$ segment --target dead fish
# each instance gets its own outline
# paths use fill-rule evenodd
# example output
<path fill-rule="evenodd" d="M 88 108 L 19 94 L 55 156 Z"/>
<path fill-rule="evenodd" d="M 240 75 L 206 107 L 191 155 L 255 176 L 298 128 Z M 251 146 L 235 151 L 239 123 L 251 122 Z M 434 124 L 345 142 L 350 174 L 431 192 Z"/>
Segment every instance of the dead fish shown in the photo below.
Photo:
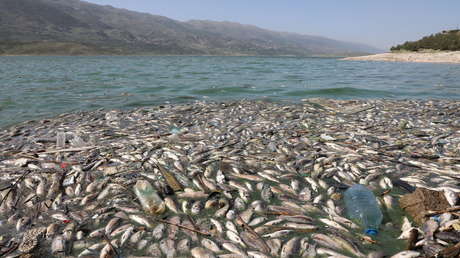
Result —
<path fill-rule="evenodd" d="M 69 221 L 71 220 L 70 217 L 65 214 L 60 212 L 57 212 L 53 214 L 52 213 L 51 218 L 61 221 Z"/>
<path fill-rule="evenodd" d="M 276 238 L 288 235 L 289 234 L 293 231 L 291 230 L 278 230 L 280 231 L 275 231 L 275 232 L 263 235 L 264 238 Z"/>
<path fill-rule="evenodd" d="M 300 238 L 298 237 L 294 237 L 287 241 L 283 246 L 281 250 L 281 254 L 280 257 L 283 258 L 296 257 L 299 251 L 300 245 Z"/>
<path fill-rule="evenodd" d="M 337 235 L 332 235 L 331 237 L 342 249 L 346 250 L 354 255 L 354 256 L 359 257 L 365 257 L 365 256 L 362 252 L 358 250 L 357 246 L 353 244 L 345 239 Z"/>
<path fill-rule="evenodd" d="M 178 240 L 177 247 L 178 253 L 182 254 L 186 254 L 190 253 L 191 244 L 189 239 L 187 238 L 185 238 L 179 241 Z"/>
<path fill-rule="evenodd" d="M 180 199 L 184 199 L 182 198 L 189 199 L 204 199 L 208 197 L 208 194 L 202 191 L 198 191 L 190 190 L 185 189 L 184 192 L 176 193 L 176 196 Z"/>
<path fill-rule="evenodd" d="M 434 239 L 434 233 L 439 227 L 439 223 L 431 219 L 428 219 L 424 224 L 422 229 L 425 234 L 425 238 L 429 241 L 433 241 Z"/>
<path fill-rule="evenodd" d="M 115 228 L 121 221 L 121 219 L 116 217 L 114 218 L 112 218 L 107 224 L 105 228 L 105 233 L 106 235 L 110 235 Z"/>
<path fill-rule="evenodd" d="M 134 231 L 134 226 L 130 226 L 122 235 L 120 239 L 120 248 L 124 246 L 124 245 L 130 238 Z"/>
<path fill-rule="evenodd" d="M 222 244 L 223 248 L 231 252 L 242 256 L 246 256 L 246 254 L 242 249 L 238 247 L 234 244 L 227 242 Z"/>
<path fill-rule="evenodd" d="M 277 179 L 270 175 L 266 173 L 263 173 L 267 171 L 265 171 L 263 172 L 258 172 L 257 174 L 263 178 L 278 184 L 282 183 Z"/>
<path fill-rule="evenodd" d="M 144 230 L 140 230 L 131 235 L 130 240 L 129 238 L 129 242 L 132 244 L 135 244 L 139 242 L 144 237 L 145 233 L 145 231 Z"/>
<path fill-rule="evenodd" d="M 212 223 L 219 235 L 222 234 L 223 234 L 224 230 L 222 224 L 220 222 L 213 218 L 210 218 L 210 222 Z"/>
<path fill-rule="evenodd" d="M 324 234 L 316 233 L 314 234 L 312 234 L 312 236 L 313 240 L 324 247 L 331 248 L 335 250 L 342 250 L 340 244 L 333 239 L 332 236 L 328 236 Z"/>
<path fill-rule="evenodd" d="M 299 199 L 306 202 L 310 201 L 312 197 L 312 193 L 310 189 L 311 188 L 306 187 L 302 189 L 299 194 Z"/>
<path fill-rule="evenodd" d="M 261 252 L 255 251 L 249 251 L 247 252 L 249 257 L 252 258 L 269 258 L 271 257 Z"/>
<path fill-rule="evenodd" d="M 163 255 L 161 251 L 159 243 L 152 243 L 147 249 L 147 254 L 152 257 L 159 258 L 163 257 Z"/>
<path fill-rule="evenodd" d="M 79 257 L 90 256 L 95 256 L 97 252 L 103 248 L 106 244 L 104 242 L 100 242 L 92 245 L 83 250 L 79 255 Z"/>
<path fill-rule="evenodd" d="M 450 231 L 452 232 L 446 231 L 448 232 L 439 232 L 435 233 L 435 238 L 438 240 L 442 240 L 454 243 L 456 243 L 460 242 L 460 232 L 456 231 Z"/>
<path fill-rule="evenodd" d="M 198 240 L 198 234 L 195 232 L 188 230 L 186 230 L 182 232 L 187 235 L 191 238 L 192 242 L 197 242 Z M 195 227 L 195 225 L 188 219 L 184 219 L 181 225 L 182 226 L 186 228 L 194 229 Z"/>
<path fill-rule="evenodd" d="M 112 245 L 107 243 L 101 251 L 99 257 L 102 258 L 113 258 L 115 255 L 115 250 L 114 250 Z"/>
<path fill-rule="evenodd" d="M 146 248 L 148 243 L 149 243 L 149 241 L 145 239 L 143 239 L 137 243 L 137 251 L 141 251 Z"/>
<path fill-rule="evenodd" d="M 392 196 L 387 194 L 383 196 L 383 200 L 386 208 L 389 210 L 393 210 L 396 206 L 397 205 L 395 200 Z"/>
<path fill-rule="evenodd" d="M 384 252 L 382 251 L 372 251 L 374 252 L 370 252 L 367 256 L 367 258 L 384 258 L 385 256 Z"/>
<path fill-rule="evenodd" d="M 16 227 L 16 231 L 20 232 L 23 231 L 24 228 L 29 224 L 30 224 L 31 220 L 30 217 L 22 217 L 17 220 Z"/>
<path fill-rule="evenodd" d="M 316 250 L 317 254 L 323 255 L 327 255 L 328 257 L 341 258 L 351 258 L 348 256 L 346 256 L 335 251 L 325 248 L 317 248 Z"/>
<path fill-rule="evenodd" d="M 46 187 L 46 181 L 40 177 L 39 179 L 39 183 L 36 189 L 36 195 L 40 197 L 44 197 L 46 193 L 47 188 Z"/>
<path fill-rule="evenodd" d="M 211 252 L 201 247 L 196 247 L 191 250 L 191 255 L 196 258 L 215 258 L 216 256 Z"/>
<path fill-rule="evenodd" d="M 219 169 L 216 174 L 216 182 L 220 184 L 225 184 L 227 179 L 226 178 L 225 176 L 220 169 Z"/>
<path fill-rule="evenodd" d="M 349 232 L 349 230 L 337 223 L 338 222 L 332 221 L 331 220 L 324 218 L 319 219 L 320 221 L 329 226 L 345 232 Z"/>
<path fill-rule="evenodd" d="M 171 239 L 165 239 L 160 241 L 160 248 L 164 255 L 166 255 L 167 258 L 172 258 L 176 256 L 177 252 L 174 245 L 176 243 Z"/>
<path fill-rule="evenodd" d="M 190 212 L 193 215 L 197 215 L 202 211 L 204 207 L 202 202 L 198 200 L 194 202 L 193 203 L 191 207 Z"/>
<path fill-rule="evenodd" d="M 126 230 L 127 230 L 133 226 L 130 224 L 126 224 L 124 225 L 123 225 L 115 229 L 110 233 L 110 237 L 113 238 L 118 236 L 126 232 Z"/>
<path fill-rule="evenodd" d="M 309 242 L 309 238 L 308 237 L 304 237 L 299 241 L 300 255 L 302 257 L 304 257 L 308 255 L 307 253 L 310 246 Z"/>
<path fill-rule="evenodd" d="M 230 207 L 228 200 L 224 199 L 220 199 L 219 202 L 219 206 L 222 207 L 215 212 L 215 217 L 221 217 L 225 216 L 225 215 L 228 211 Z"/>
<path fill-rule="evenodd" d="M 216 199 L 209 199 L 211 200 L 207 200 L 205 203 L 204 208 L 206 209 L 210 209 L 217 208 L 219 204 L 218 200 Z"/>
<path fill-rule="evenodd" d="M 392 256 L 391 258 L 413 258 L 420 257 L 420 252 L 412 251 L 404 251 L 400 252 Z"/>
<path fill-rule="evenodd" d="M 147 218 L 140 215 L 135 214 L 131 214 L 130 216 L 129 214 L 129 218 L 133 221 L 141 225 L 145 226 L 149 228 L 153 228 L 153 225 Z"/>
<path fill-rule="evenodd" d="M 449 189 L 444 189 L 444 195 L 447 200 L 451 206 L 455 206 L 458 202 L 460 198 L 460 197 L 459 193 L 457 193 Z"/>
<path fill-rule="evenodd" d="M 435 257 L 439 255 L 444 248 L 443 246 L 433 241 L 427 240 L 423 246 L 423 248 L 424 254 L 428 257 Z"/>
<path fill-rule="evenodd" d="M 158 240 L 162 239 L 164 232 L 166 228 L 165 224 L 158 224 L 152 231 L 152 235 L 154 239 Z"/>
<path fill-rule="evenodd" d="M 276 238 L 271 238 L 273 239 L 268 239 L 266 242 L 268 246 L 269 246 L 271 250 L 270 249 L 270 254 L 273 256 L 278 256 L 281 248 L 282 244 L 281 240 Z"/>
<path fill-rule="evenodd" d="M 94 181 L 92 182 L 86 186 L 85 192 L 88 193 L 94 193 L 97 188 L 99 187 L 100 183 L 100 181 Z"/>
<path fill-rule="evenodd" d="M 172 223 L 168 226 L 168 232 L 167 234 L 169 239 L 175 239 L 179 231 L 179 228 L 176 226 L 174 225 L 180 225 L 181 223 L 181 219 L 179 216 L 175 216 L 170 218 L 169 217 L 168 222 Z"/>
<path fill-rule="evenodd" d="M 269 253 L 270 251 L 269 247 L 267 245 L 264 240 L 257 235 L 253 233 L 246 231 L 242 231 L 240 234 L 240 236 L 243 241 L 246 245 L 252 249 L 254 249 L 260 251 L 264 253 Z"/>
<path fill-rule="evenodd" d="M 157 163 L 156 165 L 165 179 L 166 182 L 169 186 L 175 192 L 183 190 L 183 188 L 182 186 L 177 180 L 173 174 L 165 169 L 161 164 Z"/>
<path fill-rule="evenodd" d="M 304 177 L 304 178 L 310 185 L 310 187 L 314 190 L 312 191 L 318 192 L 319 188 L 319 185 L 313 178 L 309 177 Z"/>
<path fill-rule="evenodd" d="M 312 232 L 318 229 L 319 227 L 314 225 L 308 224 L 304 224 L 288 222 L 288 223 L 283 224 L 284 227 L 296 229 L 302 230 L 303 232 L 310 231 Z"/>
<path fill-rule="evenodd" d="M 266 221 L 268 219 L 265 217 L 257 217 L 253 219 L 249 222 L 247 222 L 249 226 L 253 227 L 258 225 Z"/>
<path fill-rule="evenodd" d="M 66 242 L 63 236 L 61 235 L 57 235 L 53 240 L 51 244 L 51 253 L 54 254 L 62 254 L 66 252 Z"/>
<path fill-rule="evenodd" d="M 246 208 L 246 204 L 244 200 L 242 198 L 239 197 L 235 198 L 235 199 L 233 204 L 236 209 L 240 211 L 244 210 Z"/>
<path fill-rule="evenodd" d="M 242 240 L 237 233 L 231 230 L 227 230 L 226 233 L 227 238 L 233 242 L 234 243 L 238 244 L 244 248 L 246 247 L 246 246 Z"/>
<path fill-rule="evenodd" d="M 51 239 L 53 236 L 57 234 L 59 227 L 57 224 L 53 223 L 52 223 L 47 227 L 45 235 L 47 239 Z"/>
<path fill-rule="evenodd" d="M 201 245 L 212 252 L 217 254 L 222 252 L 222 249 L 213 241 L 209 239 L 205 238 L 203 238 L 201 242 Z"/>
<path fill-rule="evenodd" d="M 105 226 L 104 228 L 100 228 L 95 230 L 90 233 L 89 233 L 88 237 L 91 238 L 102 238 L 105 232 Z"/>
<path fill-rule="evenodd" d="M 360 227 L 352 221 L 346 218 L 342 217 L 338 215 L 334 216 L 331 216 L 333 220 L 344 225 L 345 225 L 350 228 L 355 229 L 359 229 Z"/>
<path fill-rule="evenodd" d="M 235 224 L 230 220 L 227 220 L 225 224 L 225 226 L 229 231 L 233 231 L 233 232 L 237 233 L 238 231 Z"/>
<path fill-rule="evenodd" d="M 320 194 L 314 198 L 313 201 L 314 204 L 318 204 L 321 203 L 324 197 L 324 195 L 322 194 Z"/>

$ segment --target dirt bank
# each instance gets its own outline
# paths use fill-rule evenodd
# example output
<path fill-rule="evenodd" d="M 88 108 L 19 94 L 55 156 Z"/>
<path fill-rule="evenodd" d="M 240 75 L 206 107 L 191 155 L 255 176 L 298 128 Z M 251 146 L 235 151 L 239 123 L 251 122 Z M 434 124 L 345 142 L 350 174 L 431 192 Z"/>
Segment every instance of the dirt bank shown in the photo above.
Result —
<path fill-rule="evenodd" d="M 351 57 L 344 58 L 343 60 L 349 60 L 372 61 L 382 61 L 405 62 L 412 62 L 435 63 L 460 63 L 460 51 L 455 51 L 451 52 L 409 52 L 389 53 L 385 53 L 365 56 Z"/>

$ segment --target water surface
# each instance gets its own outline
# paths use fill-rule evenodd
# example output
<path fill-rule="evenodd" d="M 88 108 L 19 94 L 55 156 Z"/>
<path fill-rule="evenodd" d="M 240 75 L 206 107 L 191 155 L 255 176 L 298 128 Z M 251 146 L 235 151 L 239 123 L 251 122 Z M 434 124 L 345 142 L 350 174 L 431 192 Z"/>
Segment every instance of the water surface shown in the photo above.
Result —
<path fill-rule="evenodd" d="M 451 64 L 402 63 L 359 61 L 344 61 L 332 58 L 242 57 L 187 57 L 170 56 L 156 57 L 146 56 L 112 57 L 108 56 L 92 57 L 27 57 L 0 57 L 0 127 L 26 120 L 43 118 L 66 112 L 84 110 L 140 107 L 165 103 L 179 103 L 195 101 L 220 101 L 240 99 L 266 99 L 272 101 L 297 102 L 309 97 L 346 98 L 387 98 L 391 99 L 412 98 L 445 98 L 460 99 L 460 65 Z"/>

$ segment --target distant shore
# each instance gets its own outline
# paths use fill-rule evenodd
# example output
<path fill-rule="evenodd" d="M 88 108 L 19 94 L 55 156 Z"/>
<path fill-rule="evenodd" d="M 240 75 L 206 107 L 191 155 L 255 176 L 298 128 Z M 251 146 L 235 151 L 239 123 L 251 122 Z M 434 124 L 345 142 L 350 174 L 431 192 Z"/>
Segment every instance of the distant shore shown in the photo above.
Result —
<path fill-rule="evenodd" d="M 380 61 L 403 62 L 409 62 L 432 63 L 460 63 L 460 51 L 456 51 L 444 52 L 399 52 L 385 53 L 372 55 L 351 57 L 346 57 L 341 60 L 369 61 Z"/>

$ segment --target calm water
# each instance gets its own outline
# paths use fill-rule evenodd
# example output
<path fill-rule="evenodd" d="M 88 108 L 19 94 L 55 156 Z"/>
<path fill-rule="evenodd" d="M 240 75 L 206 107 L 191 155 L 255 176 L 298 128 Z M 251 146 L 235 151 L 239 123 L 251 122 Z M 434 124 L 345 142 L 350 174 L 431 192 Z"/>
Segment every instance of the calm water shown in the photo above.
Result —
<path fill-rule="evenodd" d="M 48 117 L 64 112 L 105 108 L 127 108 L 167 103 L 189 102 L 199 100 L 261 99 L 296 102 L 309 97 L 348 98 L 447 98 L 460 99 L 460 65 L 344 61 L 327 58 L 278 58 L 256 57 L 0 57 L 0 127 L 26 120 Z"/>

